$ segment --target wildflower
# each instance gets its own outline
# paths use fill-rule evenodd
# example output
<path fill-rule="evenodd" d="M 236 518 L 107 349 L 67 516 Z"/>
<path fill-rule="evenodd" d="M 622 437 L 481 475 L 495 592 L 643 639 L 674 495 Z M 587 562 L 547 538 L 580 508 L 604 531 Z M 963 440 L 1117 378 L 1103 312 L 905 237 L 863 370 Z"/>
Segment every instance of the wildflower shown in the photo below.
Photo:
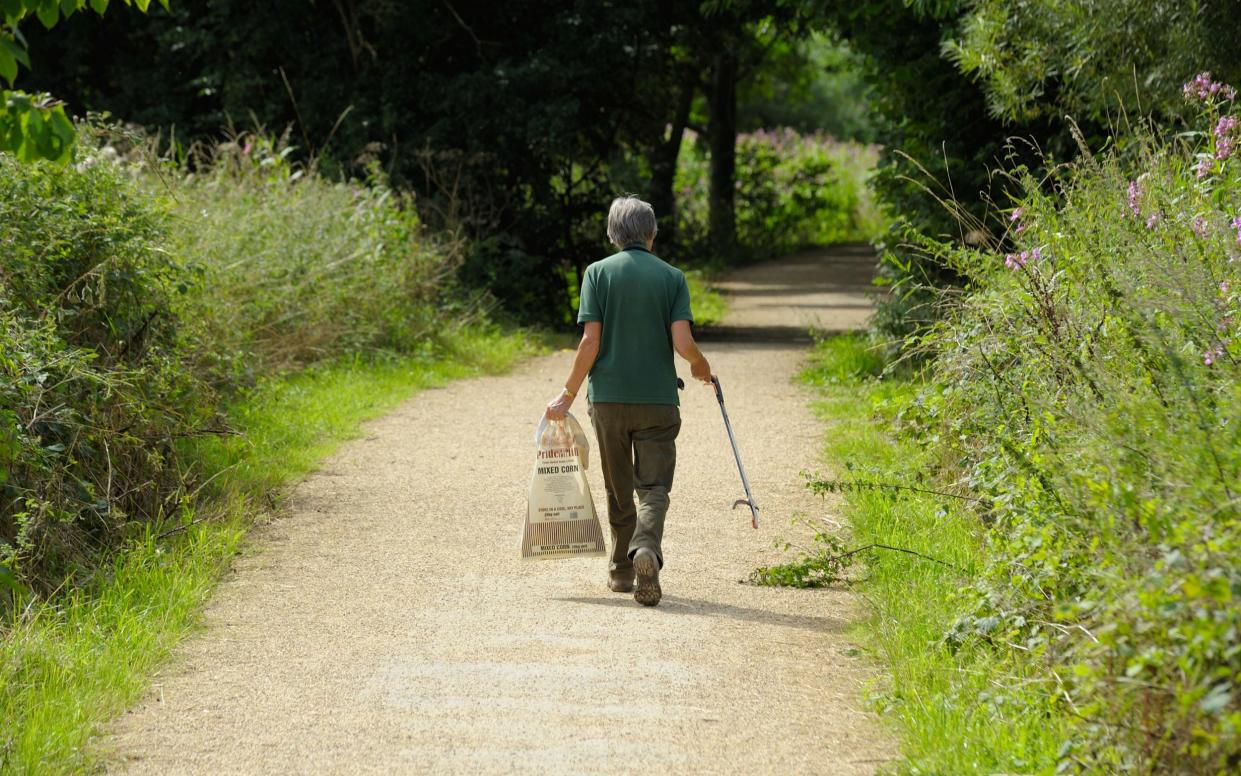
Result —
<path fill-rule="evenodd" d="M 1019 253 L 1010 253 L 1005 256 L 1005 267 L 1011 270 L 1025 267 L 1030 262 L 1037 262 L 1042 259 L 1041 250 L 1037 247 L 1029 251 L 1023 251 Z"/>
<path fill-rule="evenodd" d="M 1210 157 L 1204 156 L 1199 161 L 1196 170 L 1196 177 L 1200 180 L 1207 177 L 1212 172 L 1214 165 L 1213 161 Z"/>
<path fill-rule="evenodd" d="M 1138 180 L 1129 181 L 1128 190 L 1128 207 L 1135 217 L 1140 216 L 1139 198 L 1141 194 L 1141 187 Z"/>
<path fill-rule="evenodd" d="M 1187 99 L 1205 102 L 1217 97 L 1227 100 L 1235 99 L 1236 93 L 1234 88 L 1224 83 L 1213 81 L 1209 72 L 1202 72 L 1183 85 L 1183 94 Z"/>
<path fill-rule="evenodd" d="M 1238 125 L 1238 119 L 1233 116 L 1221 116 L 1213 131 L 1216 141 L 1216 159 L 1223 161 L 1230 157 L 1234 149 L 1234 135 Z"/>
<path fill-rule="evenodd" d="M 1191 228 L 1198 237 L 1205 239 L 1207 236 L 1209 225 L 1207 219 L 1202 216 L 1196 216 L 1193 220 Z"/>
<path fill-rule="evenodd" d="M 1237 230 L 1237 240 L 1239 245 L 1241 245 L 1241 215 L 1233 219 L 1231 223 L 1232 227 Z"/>
<path fill-rule="evenodd" d="M 1229 282 L 1225 280 L 1219 283 L 1219 292 L 1221 296 L 1226 296 L 1230 288 Z"/>
<path fill-rule="evenodd" d="M 1153 229 L 1157 226 L 1160 221 L 1160 215 L 1157 213 L 1152 213 L 1147 219 L 1145 223 L 1147 230 Z"/>
<path fill-rule="evenodd" d="M 1024 213 L 1024 208 L 1018 206 L 1010 215 L 1009 220 L 1014 226 L 1014 234 L 1020 234 L 1025 231 L 1026 225 L 1022 220 Z"/>
<path fill-rule="evenodd" d="M 242 150 L 243 155 L 249 156 L 253 149 L 253 144 L 251 141 L 247 141 Z"/>
<path fill-rule="evenodd" d="M 1225 354 L 1225 342 L 1219 342 L 1203 353 L 1203 361 L 1206 366 L 1211 366 L 1220 358 Z"/>

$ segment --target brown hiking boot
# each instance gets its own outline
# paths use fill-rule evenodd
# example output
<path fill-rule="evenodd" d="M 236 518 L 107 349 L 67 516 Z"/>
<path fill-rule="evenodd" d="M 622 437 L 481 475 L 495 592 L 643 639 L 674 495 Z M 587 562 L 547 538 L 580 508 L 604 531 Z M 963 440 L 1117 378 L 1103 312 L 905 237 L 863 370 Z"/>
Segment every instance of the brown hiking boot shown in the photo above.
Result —
<path fill-rule="evenodd" d="M 641 548 L 636 551 L 633 559 L 636 576 L 636 585 L 634 591 L 634 600 L 645 606 L 654 606 L 659 603 L 662 593 L 659 581 L 659 560 L 655 553 L 647 548 Z"/>
<path fill-rule="evenodd" d="M 625 593 L 633 592 L 634 588 L 634 571 L 631 569 L 627 571 L 609 571 L 608 587 L 612 592 Z"/>

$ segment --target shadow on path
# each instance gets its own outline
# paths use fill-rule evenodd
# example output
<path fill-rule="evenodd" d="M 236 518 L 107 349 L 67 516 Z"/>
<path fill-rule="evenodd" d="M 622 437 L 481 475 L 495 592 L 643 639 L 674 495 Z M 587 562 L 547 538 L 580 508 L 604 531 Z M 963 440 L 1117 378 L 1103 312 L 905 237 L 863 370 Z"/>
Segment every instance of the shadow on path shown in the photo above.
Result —
<path fill-rule="evenodd" d="M 848 626 L 849 622 L 830 618 L 781 613 L 677 596 L 665 595 L 658 607 L 654 607 L 653 611 L 667 615 L 692 615 L 728 618 L 742 621 L 802 629 L 818 633 L 844 633 Z M 563 602 L 630 608 L 638 606 L 629 595 L 617 594 L 609 597 L 570 597 L 554 599 Z"/>

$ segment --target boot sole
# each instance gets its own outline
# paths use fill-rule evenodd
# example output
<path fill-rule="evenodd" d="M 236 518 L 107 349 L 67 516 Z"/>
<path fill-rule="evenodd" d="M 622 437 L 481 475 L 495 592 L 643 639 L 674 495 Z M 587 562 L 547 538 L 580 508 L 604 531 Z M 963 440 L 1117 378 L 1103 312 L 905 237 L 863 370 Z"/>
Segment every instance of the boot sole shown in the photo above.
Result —
<path fill-rule="evenodd" d="M 645 606 L 656 606 L 660 601 L 662 593 L 658 577 L 659 572 L 658 562 L 653 553 L 638 553 L 634 560 L 634 566 L 636 577 L 636 584 L 634 592 L 635 601 Z"/>

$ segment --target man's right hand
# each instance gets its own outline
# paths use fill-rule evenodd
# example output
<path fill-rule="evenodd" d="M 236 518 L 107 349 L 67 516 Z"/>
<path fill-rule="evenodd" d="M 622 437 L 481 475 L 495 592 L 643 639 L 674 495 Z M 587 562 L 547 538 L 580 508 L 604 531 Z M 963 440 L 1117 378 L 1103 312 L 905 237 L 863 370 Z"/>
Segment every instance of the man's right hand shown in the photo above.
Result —
<path fill-rule="evenodd" d="M 712 373 L 710 365 L 707 358 L 703 357 L 691 364 L 691 373 L 692 377 L 705 383 L 710 384 L 712 380 Z"/>

